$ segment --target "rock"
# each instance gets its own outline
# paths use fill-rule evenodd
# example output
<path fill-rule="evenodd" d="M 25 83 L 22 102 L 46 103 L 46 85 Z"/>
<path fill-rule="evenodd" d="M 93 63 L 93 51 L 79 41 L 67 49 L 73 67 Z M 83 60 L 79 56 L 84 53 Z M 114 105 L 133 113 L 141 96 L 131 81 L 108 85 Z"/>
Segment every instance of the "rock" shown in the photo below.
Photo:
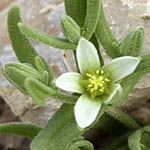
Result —
<path fill-rule="evenodd" d="M 26 138 L 21 136 L 11 135 L 12 136 L 5 134 L 0 134 L 0 150 L 16 149 L 20 149 L 21 150 L 23 146 L 25 150 L 26 149 L 29 149 L 29 143 L 31 142 L 30 140 Z M 18 122 L 21 121 L 18 116 L 17 118 L 13 113 L 10 108 L 2 98 L 0 96 L 0 123 L 14 122 Z"/>
<path fill-rule="evenodd" d="M 24 23 L 29 25 L 34 28 L 38 29 L 43 32 L 57 36 L 61 37 L 63 36 L 60 29 L 60 18 L 65 12 L 64 7 L 63 0 L 43 0 L 45 1 L 35 0 L 37 1 L 29 0 L 28 1 L 22 0 L 19 1 L 15 0 L 13 1 L 7 0 L 4 2 L 0 2 L 0 20 L 3 20 L 0 26 L 1 30 L 0 31 L 0 94 L 5 100 L 9 105 L 15 114 L 20 117 L 24 121 L 28 121 L 36 123 L 43 125 L 47 122 L 60 106 L 61 102 L 54 100 L 48 100 L 49 104 L 44 107 L 37 107 L 31 100 L 28 96 L 24 95 L 18 90 L 13 87 L 5 78 L 2 74 L 1 67 L 6 63 L 17 60 L 12 50 L 8 36 L 6 22 L 7 14 L 9 7 L 15 4 L 19 4 L 21 13 L 22 19 Z M 127 35 L 129 31 L 133 29 L 137 26 L 145 26 L 145 44 L 143 53 L 149 52 L 150 43 L 150 39 L 149 37 L 150 33 L 149 28 L 150 21 L 148 16 L 150 15 L 149 9 L 150 5 L 146 0 L 134 0 L 130 1 L 124 0 L 104 0 L 104 7 L 108 21 L 113 31 L 119 40 L 121 40 Z M 62 51 L 40 43 L 31 40 L 32 44 L 39 53 L 42 56 L 46 59 L 57 76 L 67 71 L 76 71 L 74 60 L 73 51 Z M 139 82 L 129 98 L 130 102 L 131 103 L 127 102 L 122 108 L 129 109 L 134 107 L 139 108 L 139 102 L 145 103 L 149 98 L 150 86 L 150 80 L 149 75 L 145 75 L 140 82 Z M 110 60 L 104 52 L 103 53 L 106 63 Z"/>

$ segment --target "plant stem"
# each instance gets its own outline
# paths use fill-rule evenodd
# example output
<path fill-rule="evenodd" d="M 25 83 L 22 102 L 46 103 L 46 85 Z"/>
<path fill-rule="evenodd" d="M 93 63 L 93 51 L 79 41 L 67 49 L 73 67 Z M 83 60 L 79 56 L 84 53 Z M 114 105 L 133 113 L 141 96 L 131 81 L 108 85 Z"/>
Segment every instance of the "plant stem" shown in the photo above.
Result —
<path fill-rule="evenodd" d="M 78 72 L 80 72 L 79 67 L 77 62 L 76 51 L 77 50 L 73 50 L 75 60 L 77 71 Z"/>
<path fill-rule="evenodd" d="M 105 109 L 105 112 L 109 114 L 111 116 L 119 121 L 123 124 L 130 129 L 132 129 L 136 130 L 140 128 L 141 127 L 139 123 L 138 123 L 131 117 L 127 114 L 125 113 L 121 110 L 119 108 L 107 106 Z"/>
<path fill-rule="evenodd" d="M 70 104 L 75 104 L 78 98 L 78 97 L 73 95 L 63 94 L 54 90 L 53 89 L 53 93 L 52 90 L 49 96 L 50 97 L 55 98 L 55 99 L 63 101 Z"/>

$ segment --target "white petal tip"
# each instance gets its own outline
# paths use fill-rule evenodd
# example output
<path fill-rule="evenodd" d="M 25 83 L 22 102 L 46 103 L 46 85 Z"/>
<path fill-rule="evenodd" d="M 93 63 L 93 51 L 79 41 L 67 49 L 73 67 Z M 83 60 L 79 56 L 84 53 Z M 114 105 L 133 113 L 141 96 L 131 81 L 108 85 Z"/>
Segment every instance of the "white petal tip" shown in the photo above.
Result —
<path fill-rule="evenodd" d="M 82 129 L 86 128 L 92 125 L 96 119 L 101 108 L 102 104 L 101 100 L 100 99 L 98 100 L 93 100 L 87 95 L 85 94 L 81 96 L 78 100 L 74 108 L 76 121 L 79 127 Z"/>

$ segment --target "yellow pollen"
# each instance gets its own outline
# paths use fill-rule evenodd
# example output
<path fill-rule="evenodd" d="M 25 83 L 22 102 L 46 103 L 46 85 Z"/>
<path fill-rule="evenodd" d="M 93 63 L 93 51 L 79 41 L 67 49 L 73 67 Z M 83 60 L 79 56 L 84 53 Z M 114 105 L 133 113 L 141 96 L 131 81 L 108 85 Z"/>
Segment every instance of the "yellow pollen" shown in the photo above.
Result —
<path fill-rule="evenodd" d="M 94 76 L 91 76 L 92 79 L 97 79 L 96 76 L 92 75 Z"/>
<path fill-rule="evenodd" d="M 109 84 L 108 82 L 110 82 L 109 76 L 108 74 L 104 74 L 106 73 L 102 70 L 96 70 L 94 74 L 88 73 L 86 73 L 87 77 L 88 85 L 86 85 L 87 89 L 87 91 L 91 94 L 93 93 L 92 97 L 94 94 L 95 98 L 96 96 L 100 96 L 107 93 L 107 91 Z"/>
<path fill-rule="evenodd" d="M 100 82 L 101 81 L 104 79 L 101 75 L 99 78 Z"/>
<path fill-rule="evenodd" d="M 92 75 L 88 73 L 86 74 L 88 77 L 92 77 Z"/>
<path fill-rule="evenodd" d="M 106 83 L 107 82 L 109 82 L 111 81 L 107 78 L 105 78 Z"/>
<path fill-rule="evenodd" d="M 90 91 L 91 92 L 93 92 L 94 91 L 93 87 Z"/>
<path fill-rule="evenodd" d="M 104 90 L 102 89 L 98 90 L 101 92 L 104 92 Z"/>
<path fill-rule="evenodd" d="M 93 87 L 93 85 L 91 84 L 89 84 L 88 87 Z"/>
<path fill-rule="evenodd" d="M 96 70 L 96 74 L 99 74 L 100 71 L 98 70 Z"/>
<path fill-rule="evenodd" d="M 105 71 L 101 70 L 101 74 L 104 74 L 104 72 Z"/>
<path fill-rule="evenodd" d="M 101 83 L 97 84 L 101 87 L 105 86 Z"/>

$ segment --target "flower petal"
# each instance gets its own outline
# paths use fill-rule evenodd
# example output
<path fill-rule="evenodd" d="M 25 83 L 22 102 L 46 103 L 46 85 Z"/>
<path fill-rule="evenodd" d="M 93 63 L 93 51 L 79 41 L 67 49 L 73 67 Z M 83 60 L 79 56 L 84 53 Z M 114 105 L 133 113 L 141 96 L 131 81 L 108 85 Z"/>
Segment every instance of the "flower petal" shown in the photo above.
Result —
<path fill-rule="evenodd" d="M 127 76 L 133 72 L 134 72 L 134 71 L 138 65 L 141 59 L 138 57 L 125 56 L 123 57 L 117 58 L 113 60 L 110 63 L 106 64 L 103 68 L 103 70 L 107 72 L 110 72 L 110 78 L 112 81 L 113 82 L 117 81 Z"/>
<path fill-rule="evenodd" d="M 85 94 L 81 96 L 78 100 L 76 104 L 74 109 L 75 113 L 75 117 L 78 125 L 80 128 L 85 128 L 89 126 L 94 122 L 97 117 L 98 114 L 100 110 L 102 105 L 102 101 L 99 99 L 92 99 L 87 95 Z"/>
<path fill-rule="evenodd" d="M 56 81 L 56 86 L 64 90 L 72 92 L 81 93 L 81 95 L 84 91 L 84 88 L 81 86 L 79 82 L 80 82 L 81 79 L 82 81 L 82 76 L 78 73 L 73 72 L 69 72 L 67 73 L 66 73 L 60 76 Z"/>
<path fill-rule="evenodd" d="M 77 60 L 79 67 L 81 73 L 84 74 L 88 72 L 92 71 L 96 72 L 95 71 L 100 68 L 100 63 L 97 51 L 94 45 L 90 42 L 83 38 L 81 38 L 78 45 L 77 50 Z"/>
<path fill-rule="evenodd" d="M 109 95 L 103 96 L 103 102 L 106 104 L 113 104 L 119 100 L 120 100 L 120 97 L 122 93 L 122 88 L 120 84 L 113 84 L 111 87 L 110 91 L 111 93 Z"/>

